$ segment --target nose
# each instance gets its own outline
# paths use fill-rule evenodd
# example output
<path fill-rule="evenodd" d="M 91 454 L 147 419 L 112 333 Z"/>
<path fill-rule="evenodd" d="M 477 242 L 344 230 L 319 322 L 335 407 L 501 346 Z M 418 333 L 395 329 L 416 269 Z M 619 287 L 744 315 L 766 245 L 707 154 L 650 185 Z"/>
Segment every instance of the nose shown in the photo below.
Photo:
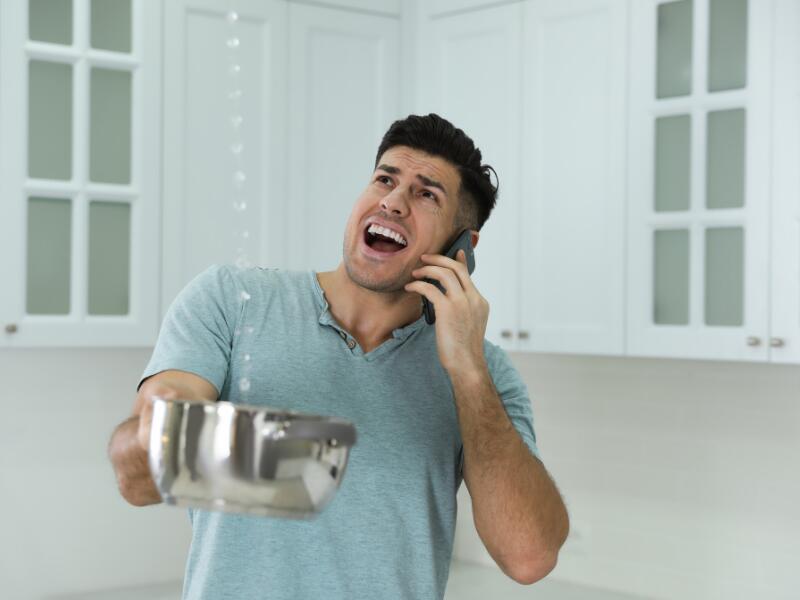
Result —
<path fill-rule="evenodd" d="M 404 189 L 400 186 L 398 186 L 381 199 L 381 208 L 388 213 L 402 217 L 407 215 L 408 207 Z"/>

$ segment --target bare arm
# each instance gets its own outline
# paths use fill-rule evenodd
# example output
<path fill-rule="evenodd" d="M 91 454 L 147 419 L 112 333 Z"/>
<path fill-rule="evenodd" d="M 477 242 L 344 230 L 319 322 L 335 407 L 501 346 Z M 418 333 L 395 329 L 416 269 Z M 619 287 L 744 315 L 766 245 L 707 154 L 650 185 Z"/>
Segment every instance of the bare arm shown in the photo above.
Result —
<path fill-rule="evenodd" d="M 184 371 L 168 370 L 157 374 L 147 379 L 140 388 L 135 403 L 132 416 L 120 424 L 113 432 L 108 447 L 108 454 L 116 475 L 120 493 L 128 502 L 136 506 L 143 506 L 160 503 L 161 498 L 150 474 L 147 451 L 152 420 L 152 396 L 156 395 L 166 399 L 182 399 L 214 401 L 219 396 L 216 388 L 209 382 L 201 377 Z"/>
<path fill-rule="evenodd" d="M 542 464 L 530 451 L 514 428 L 495 389 L 488 370 L 452 378 L 464 450 L 464 479 L 472 499 L 474 522 L 479 535 L 490 554 L 505 573 L 520 583 L 530 584 L 545 577 L 556 565 L 558 553 L 567 536 L 569 525 L 567 512 L 558 490 Z"/>

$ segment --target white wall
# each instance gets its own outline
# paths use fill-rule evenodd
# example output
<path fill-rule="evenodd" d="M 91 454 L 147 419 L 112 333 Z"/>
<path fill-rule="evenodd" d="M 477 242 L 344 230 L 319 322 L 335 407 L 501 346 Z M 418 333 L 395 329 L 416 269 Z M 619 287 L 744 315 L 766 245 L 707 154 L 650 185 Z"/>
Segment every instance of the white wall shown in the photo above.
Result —
<path fill-rule="evenodd" d="M 569 540 L 551 577 L 656 598 L 693 599 L 798 599 L 800 547 L 800 367 L 726 362 L 561 356 L 514 353 L 512 359 L 528 385 L 533 402 L 538 441 L 546 465 L 564 495 L 572 519 L 573 539 Z M 491 562 L 474 532 L 468 498 L 462 489 L 456 544 L 457 557 L 478 562 Z"/>
<path fill-rule="evenodd" d="M 3 409 L 0 430 L 0 596 L 17 600 L 37 599 L 76 592 L 181 579 L 191 531 L 185 510 L 165 506 L 138 508 L 127 505 L 118 494 L 114 475 L 106 456 L 106 445 L 113 428 L 130 414 L 139 377 L 152 350 L 148 349 L 90 349 L 0 350 L 0 394 Z"/>

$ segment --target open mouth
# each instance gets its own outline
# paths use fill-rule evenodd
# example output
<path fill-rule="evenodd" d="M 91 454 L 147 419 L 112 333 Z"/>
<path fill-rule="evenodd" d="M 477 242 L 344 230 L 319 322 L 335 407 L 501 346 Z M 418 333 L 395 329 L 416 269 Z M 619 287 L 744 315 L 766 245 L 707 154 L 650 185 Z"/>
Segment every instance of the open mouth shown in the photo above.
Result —
<path fill-rule="evenodd" d="M 394 254 L 400 252 L 408 246 L 402 243 L 393 237 L 388 232 L 377 230 L 373 226 L 368 226 L 364 231 L 364 241 L 367 246 L 374 251 L 383 254 Z"/>

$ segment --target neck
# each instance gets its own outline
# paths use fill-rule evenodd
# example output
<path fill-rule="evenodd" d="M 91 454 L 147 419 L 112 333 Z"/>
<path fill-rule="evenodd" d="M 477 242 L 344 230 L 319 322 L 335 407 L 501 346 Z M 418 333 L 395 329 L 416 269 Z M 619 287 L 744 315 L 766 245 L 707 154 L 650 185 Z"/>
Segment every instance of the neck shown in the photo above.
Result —
<path fill-rule="evenodd" d="M 320 285 L 324 292 L 332 314 L 338 323 L 354 336 L 365 351 L 392 337 L 393 330 L 410 324 L 422 315 L 420 294 L 401 290 L 393 292 L 376 292 L 362 287 L 353 282 L 348 276 L 343 263 L 340 263 L 336 270 L 317 274 Z"/>

